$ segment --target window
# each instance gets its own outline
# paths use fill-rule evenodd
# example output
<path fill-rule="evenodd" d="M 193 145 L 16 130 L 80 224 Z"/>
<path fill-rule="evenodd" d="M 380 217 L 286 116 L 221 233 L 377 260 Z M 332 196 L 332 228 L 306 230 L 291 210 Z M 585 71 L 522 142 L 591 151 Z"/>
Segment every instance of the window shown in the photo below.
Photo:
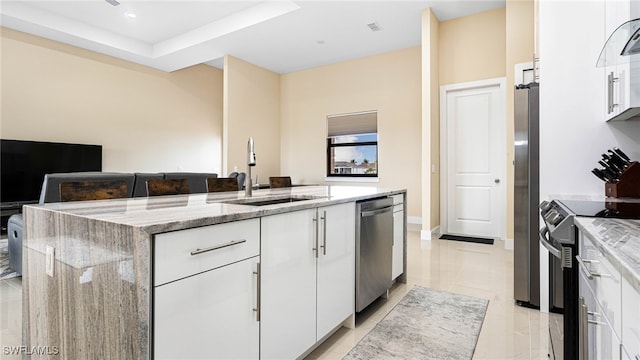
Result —
<path fill-rule="evenodd" d="M 368 112 L 327 116 L 327 177 L 378 177 L 378 153 L 377 114 L 376 110 Z"/>

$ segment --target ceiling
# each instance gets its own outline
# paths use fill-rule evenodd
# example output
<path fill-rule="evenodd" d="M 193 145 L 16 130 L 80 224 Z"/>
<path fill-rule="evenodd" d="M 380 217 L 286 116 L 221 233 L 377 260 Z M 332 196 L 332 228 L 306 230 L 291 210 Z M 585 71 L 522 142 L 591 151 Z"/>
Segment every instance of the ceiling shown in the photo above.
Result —
<path fill-rule="evenodd" d="M 300 1 L 278 0 L 267 1 L 175 0 L 82 0 L 68 1 L 48 0 L 42 1 L 24 0 L 20 1 L 0 0 L 0 25 L 10 28 L 166 71 L 172 71 L 203 63 L 222 68 L 224 55 L 228 54 L 281 74 L 419 45 L 420 41 L 422 10 L 430 6 L 439 20 L 443 21 L 505 6 L 505 0 L 382 0 Z M 378 26 L 381 30 L 372 32 L 371 27 Z M 120 3 L 114 6 L 109 2 Z"/>

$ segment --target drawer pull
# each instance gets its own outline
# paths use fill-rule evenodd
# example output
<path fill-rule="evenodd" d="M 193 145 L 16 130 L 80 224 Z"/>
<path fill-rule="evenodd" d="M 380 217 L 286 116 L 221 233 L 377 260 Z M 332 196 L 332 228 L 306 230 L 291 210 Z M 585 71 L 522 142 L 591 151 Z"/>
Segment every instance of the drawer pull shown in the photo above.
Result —
<path fill-rule="evenodd" d="M 592 320 L 587 320 L 588 325 L 589 324 L 600 325 L 605 325 L 605 323 L 603 322 Z"/>
<path fill-rule="evenodd" d="M 220 245 L 218 245 L 203 249 L 197 249 L 193 251 L 190 253 L 192 256 L 197 255 L 211 251 L 212 251 L 224 248 L 231 246 L 238 245 L 246 242 L 246 240 L 242 239 L 244 240 L 235 240 L 231 241 L 228 243 Z"/>
<path fill-rule="evenodd" d="M 580 255 L 577 255 L 576 258 L 580 266 L 580 268 L 583 273 L 589 280 L 593 280 L 594 277 L 611 277 L 611 275 L 607 274 L 595 273 L 590 271 L 585 264 L 586 263 L 598 263 L 598 261 L 592 260 L 588 260 L 582 259 Z"/>
<path fill-rule="evenodd" d="M 598 317 L 602 315 L 600 313 L 588 311 L 587 314 L 590 316 Z"/>

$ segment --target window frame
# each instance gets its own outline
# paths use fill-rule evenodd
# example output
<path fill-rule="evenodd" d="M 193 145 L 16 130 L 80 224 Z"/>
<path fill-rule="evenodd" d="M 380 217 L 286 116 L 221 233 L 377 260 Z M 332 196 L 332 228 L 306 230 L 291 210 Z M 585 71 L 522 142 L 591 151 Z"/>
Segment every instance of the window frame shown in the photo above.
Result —
<path fill-rule="evenodd" d="M 378 149 L 378 141 L 362 141 L 339 143 L 332 143 L 332 138 L 334 137 L 327 136 L 326 161 L 326 176 L 329 178 L 337 177 L 340 178 L 378 178 L 379 174 Z M 345 147 L 355 147 L 357 146 L 375 146 L 376 156 L 376 168 L 375 166 L 376 172 L 373 174 L 338 174 L 332 173 L 332 160 L 332 151 L 334 148 Z M 378 134 L 376 131 L 376 138 Z"/>

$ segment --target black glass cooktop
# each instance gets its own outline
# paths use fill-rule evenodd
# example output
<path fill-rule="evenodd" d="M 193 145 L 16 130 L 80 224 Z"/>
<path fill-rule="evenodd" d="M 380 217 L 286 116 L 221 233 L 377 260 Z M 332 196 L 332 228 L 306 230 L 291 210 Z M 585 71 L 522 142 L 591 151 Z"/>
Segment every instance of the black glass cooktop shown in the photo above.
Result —
<path fill-rule="evenodd" d="M 616 202 L 603 200 L 599 201 L 573 200 L 558 200 L 563 204 L 577 216 L 614 218 L 631 219 L 640 219 L 640 202 Z"/>

